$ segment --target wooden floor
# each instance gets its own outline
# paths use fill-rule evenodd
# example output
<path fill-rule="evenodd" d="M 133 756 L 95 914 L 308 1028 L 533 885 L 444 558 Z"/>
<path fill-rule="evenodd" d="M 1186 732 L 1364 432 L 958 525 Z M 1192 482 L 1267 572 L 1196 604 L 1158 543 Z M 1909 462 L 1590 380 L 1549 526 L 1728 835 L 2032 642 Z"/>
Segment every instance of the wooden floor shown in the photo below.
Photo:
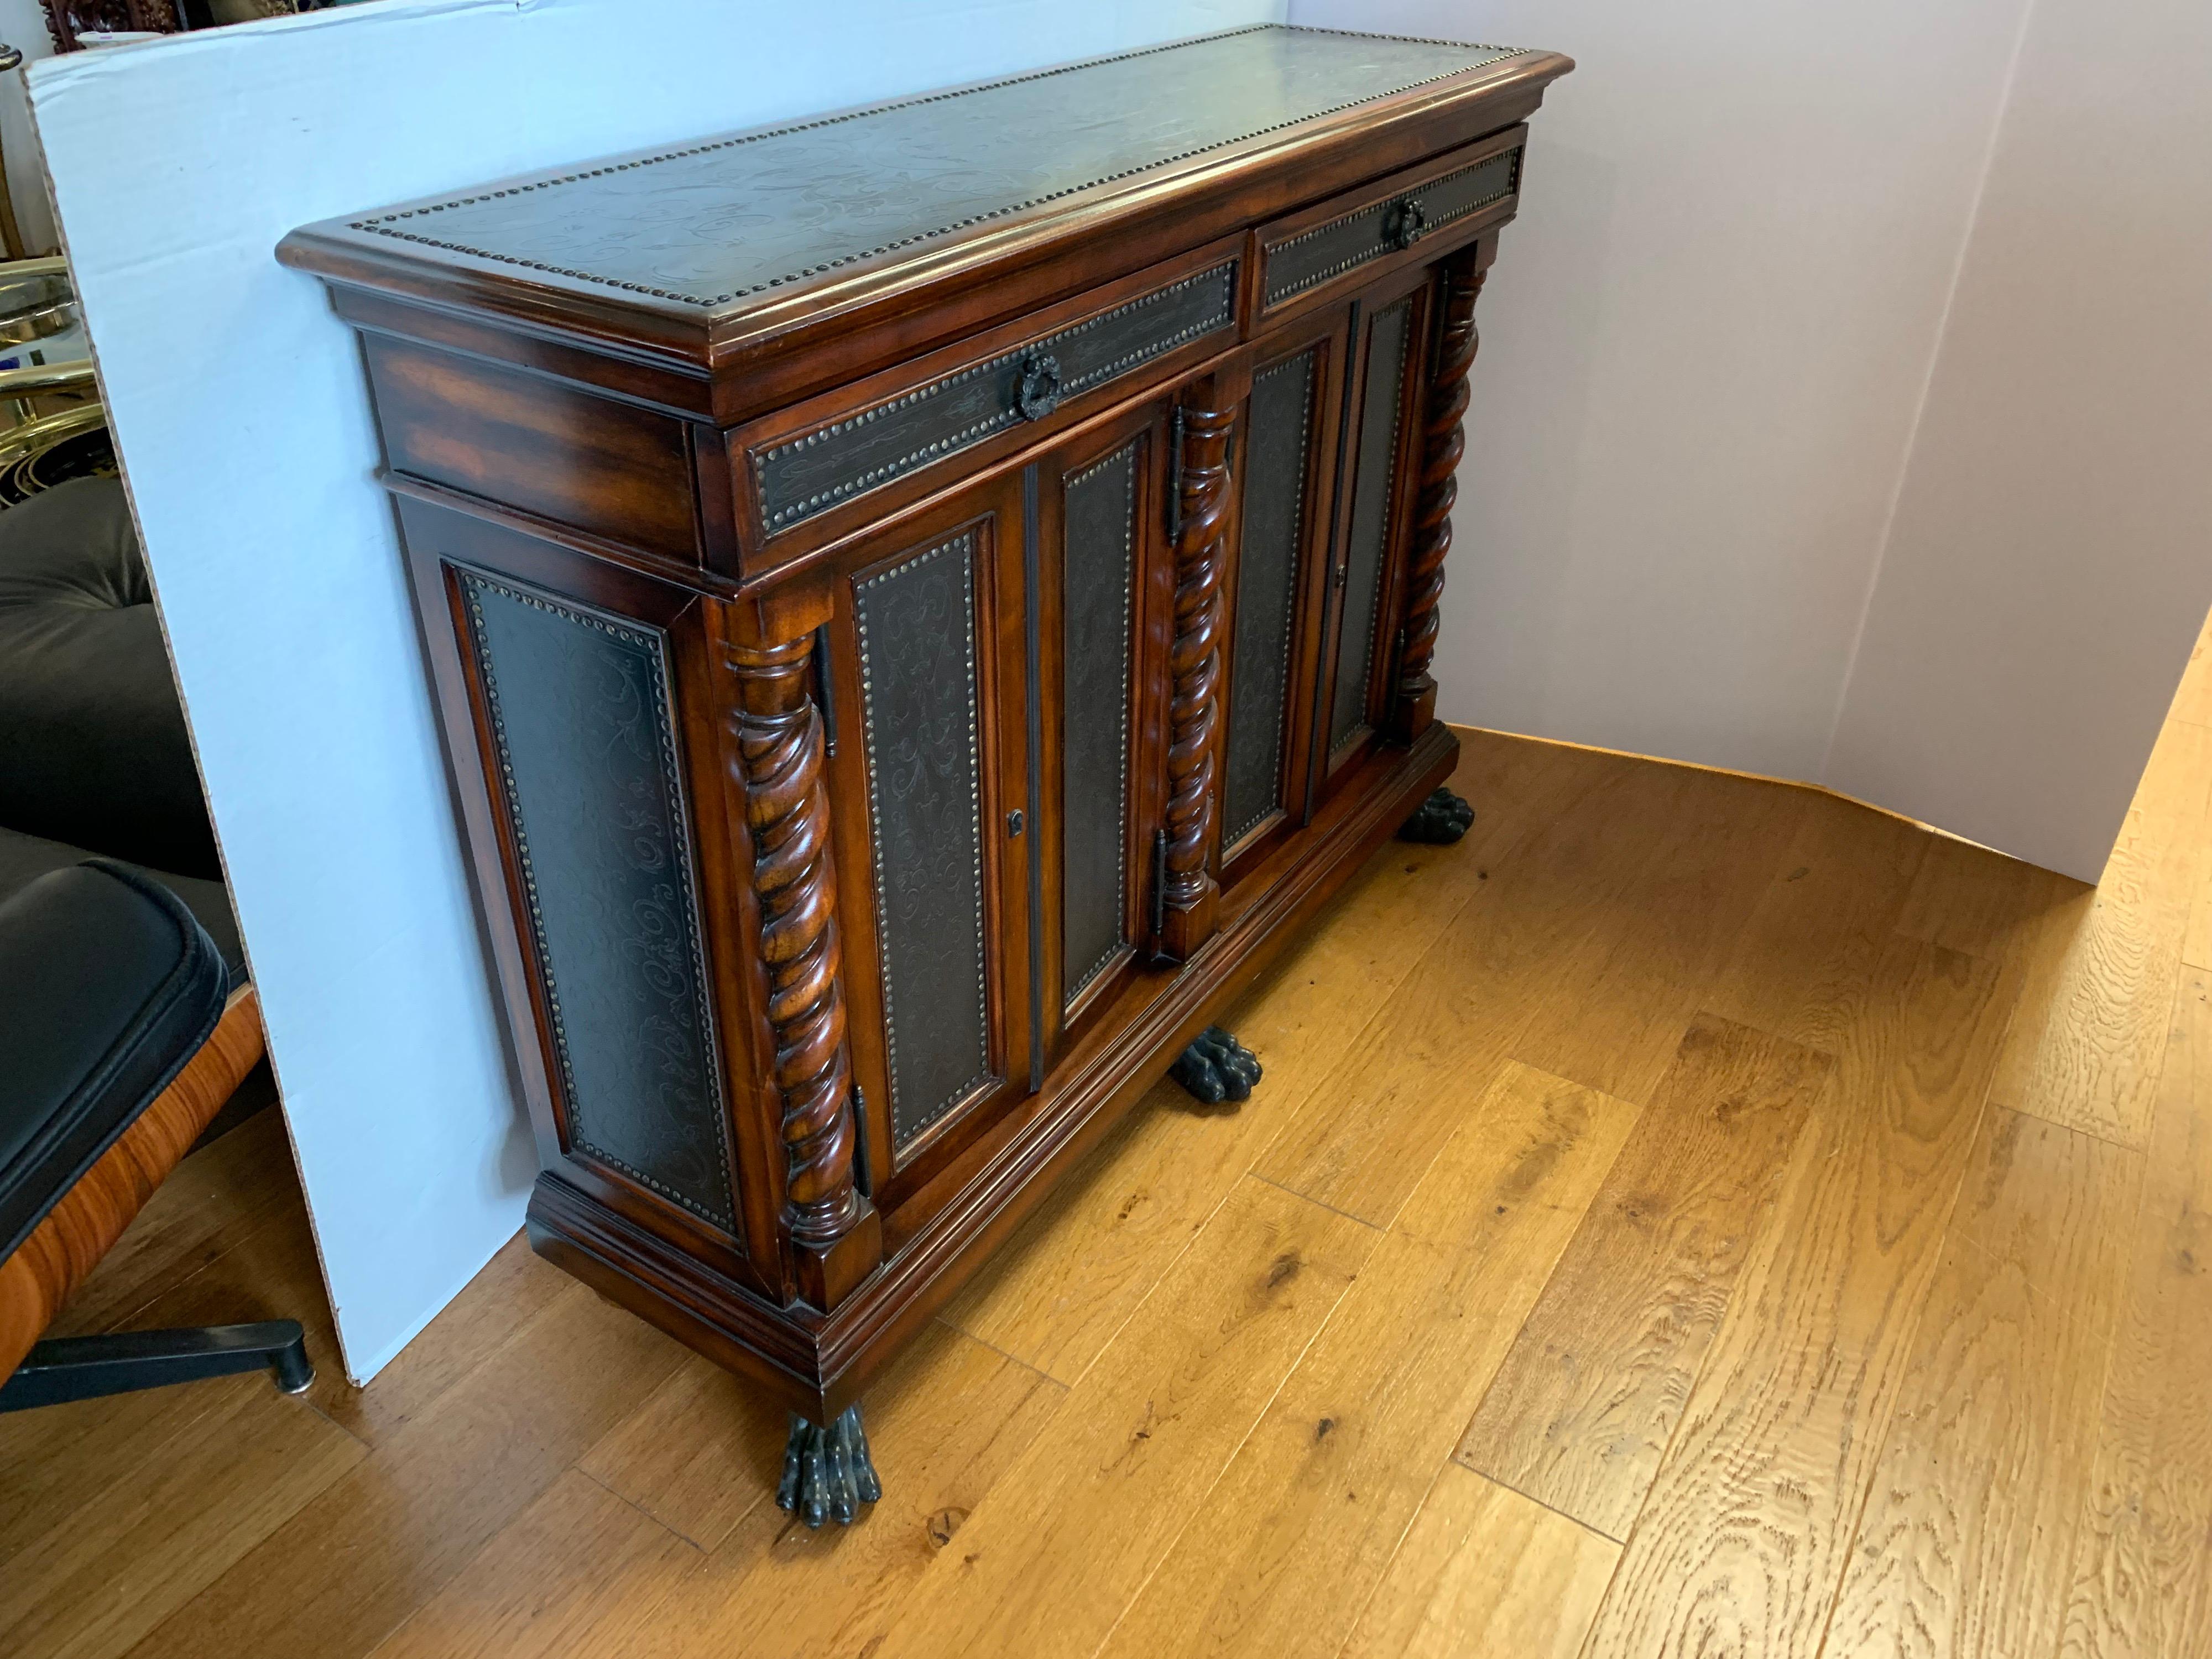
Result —
<path fill-rule="evenodd" d="M 346 1389 L 319 1322 L 323 1381 L 301 1401 L 248 1377 L 0 1419 L 0 1651 L 14 1656 L 864 1656 L 1462 1655 L 2206 1656 L 2212 1641 L 2212 662 L 2201 647 L 2100 889 L 2081 886 L 1813 792 L 1492 736 L 1471 737 L 1458 784 L 1482 816 L 1456 849 L 1391 848 L 1229 1022 L 1266 1062 L 1262 1090 L 1242 1111 L 1205 1113 L 1164 1086 L 1075 1176 L 866 1400 L 887 1498 L 860 1526 L 811 1535 L 771 1505 L 783 1424 L 726 1376 L 513 1243 L 366 1392 Z M 69 1314 L 71 1330 L 314 1310 L 316 1274 L 276 1115 L 268 1113 L 186 1163 Z"/>

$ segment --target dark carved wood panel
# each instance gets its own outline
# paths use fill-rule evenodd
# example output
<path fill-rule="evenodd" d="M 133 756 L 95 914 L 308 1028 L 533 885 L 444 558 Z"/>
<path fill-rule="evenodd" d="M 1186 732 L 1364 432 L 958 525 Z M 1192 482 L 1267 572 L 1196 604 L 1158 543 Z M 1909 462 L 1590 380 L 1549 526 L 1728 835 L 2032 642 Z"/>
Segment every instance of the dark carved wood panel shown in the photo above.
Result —
<path fill-rule="evenodd" d="M 1265 249 L 1262 284 L 1265 305 L 1271 307 L 1414 244 L 1424 237 L 1516 193 L 1522 151 L 1516 148 L 1484 159 L 1414 189 L 1394 193 Z"/>
<path fill-rule="evenodd" d="M 1231 847 L 1267 818 L 1279 805 L 1286 705 L 1294 662 L 1291 634 L 1305 519 L 1319 347 L 1312 347 L 1255 375 L 1249 404 L 1249 427 L 1223 788 L 1224 847 Z"/>
<path fill-rule="evenodd" d="M 809 636 L 768 647 L 730 647 L 727 666 L 737 683 L 733 721 L 743 775 L 754 888 L 759 904 L 758 955 L 769 975 L 769 1020 L 775 1036 L 775 1081 L 783 1100 L 781 1129 L 787 1158 L 786 1216 L 790 1236 L 804 1246 L 833 1242 L 853 1226 L 863 1208 L 854 1173 L 855 1123 L 842 974 L 842 945 L 836 921 L 836 889 L 823 771 L 824 723 L 806 688 L 814 640 Z"/>
<path fill-rule="evenodd" d="M 495 755 L 497 789 L 519 861 L 534 969 L 540 981 L 569 1146 L 728 1231 L 735 1231 L 721 1085 L 701 937 L 688 813 L 671 713 L 666 637 L 656 628 L 551 601 L 465 569 L 456 573 Z"/>
<path fill-rule="evenodd" d="M 690 471 L 682 422 L 577 389 L 553 380 L 370 332 L 363 339 L 388 460 L 400 472 L 511 504 L 554 521 L 690 563 L 698 559 Z"/>
<path fill-rule="evenodd" d="M 351 230 L 708 311 L 1018 213 L 1517 55 L 1510 49 L 1370 36 L 1347 38 L 1330 31 L 1261 26 L 841 115 L 620 159 L 356 219 Z M 679 201 L 683 212 L 640 215 L 640 200 Z"/>
<path fill-rule="evenodd" d="M 1390 718 L 1392 735 L 1407 741 L 1432 719 L 1437 688 L 1430 673 L 1438 629 L 1438 611 L 1452 537 L 1450 514 L 1456 500 L 1456 471 L 1464 453 L 1463 417 L 1469 404 L 1468 378 L 1480 343 L 1474 313 L 1487 271 L 1486 257 L 1495 239 L 1489 239 L 1446 266 L 1441 283 L 1439 342 L 1426 396 L 1418 497 L 1401 626 L 1402 633 Z"/>
<path fill-rule="evenodd" d="M 1374 672 L 1378 607 L 1397 479 L 1395 476 L 1407 350 L 1413 333 L 1413 301 L 1407 297 L 1375 313 L 1370 328 L 1352 472 L 1352 496 L 1345 555 L 1337 574 L 1344 590 L 1335 665 L 1328 746 L 1334 750 L 1356 734 L 1366 722 L 1369 691 Z"/>
<path fill-rule="evenodd" d="M 1109 383 L 1182 345 L 1234 325 L 1237 264 L 1231 260 L 887 402 L 860 410 L 757 455 L 764 523 L 771 532 L 787 528 L 847 500 L 1050 412 L 1060 401 Z"/>
<path fill-rule="evenodd" d="M 1170 660 L 1171 688 L 1162 873 L 1160 956 L 1185 961 L 1213 930 L 1218 898 L 1218 886 L 1208 866 L 1214 840 L 1221 680 L 1222 591 L 1230 509 L 1230 452 L 1237 414 L 1217 380 L 1201 384 L 1195 397 L 1179 409 L 1180 445 L 1176 484 L 1174 632 Z"/>
<path fill-rule="evenodd" d="M 1132 668 L 1139 443 L 1133 441 L 1065 481 L 1062 737 L 1062 980 L 1064 1005 L 1072 1008 L 1086 988 L 1127 947 L 1131 672 Z"/>
<path fill-rule="evenodd" d="M 981 757 L 975 589 L 976 533 L 969 530 L 857 583 L 854 594 L 872 834 L 884 1014 L 895 1137 L 902 1146 L 992 1081 L 984 894 Z"/>

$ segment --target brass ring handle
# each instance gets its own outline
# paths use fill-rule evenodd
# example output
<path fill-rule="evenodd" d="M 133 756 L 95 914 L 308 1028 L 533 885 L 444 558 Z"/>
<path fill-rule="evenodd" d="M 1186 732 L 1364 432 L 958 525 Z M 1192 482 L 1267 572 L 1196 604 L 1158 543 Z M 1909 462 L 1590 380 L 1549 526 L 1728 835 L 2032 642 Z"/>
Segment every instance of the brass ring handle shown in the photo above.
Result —
<path fill-rule="evenodd" d="M 1425 210 L 1419 199 L 1408 198 L 1393 206 L 1386 218 L 1384 236 L 1394 248 L 1402 250 L 1412 246 L 1427 230 Z"/>
<path fill-rule="evenodd" d="M 1053 413 L 1062 398 L 1062 386 L 1060 367 L 1055 357 L 1048 354 L 1031 356 L 1022 362 L 1013 393 L 1013 408 L 1024 419 L 1033 422 L 1042 420 Z"/>

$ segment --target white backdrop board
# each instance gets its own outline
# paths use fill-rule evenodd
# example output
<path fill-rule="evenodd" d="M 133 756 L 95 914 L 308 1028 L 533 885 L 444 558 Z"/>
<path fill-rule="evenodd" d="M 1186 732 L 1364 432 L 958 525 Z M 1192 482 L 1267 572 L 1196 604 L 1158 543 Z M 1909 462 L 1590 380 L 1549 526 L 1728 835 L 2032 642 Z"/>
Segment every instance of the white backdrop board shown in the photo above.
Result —
<path fill-rule="evenodd" d="M 2212 8 L 2201 0 L 2035 0 L 1827 764 L 1826 781 L 2045 866 L 2094 881 L 2114 842 L 2212 597 Z"/>
<path fill-rule="evenodd" d="M 1291 0 L 1291 21 L 1544 46 L 1578 59 L 1533 127 L 1526 203 L 1488 283 L 1436 672 L 1446 719 L 1827 784 L 2088 881 L 2098 878 L 2212 593 L 2212 9 L 2198 0 L 1869 0 L 1849 8 L 1761 0 L 1657 7 L 1616 0 Z"/>
<path fill-rule="evenodd" d="M 388 507 L 372 476 L 379 459 L 358 351 L 315 280 L 275 264 L 276 242 L 296 224 L 569 161 L 838 107 L 1280 16 L 1280 0 L 382 0 L 381 3 L 46 60 L 30 71 L 31 99 L 252 963 L 349 1374 L 366 1381 L 458 1290 L 520 1224 L 536 1159 L 499 1036 Z"/>

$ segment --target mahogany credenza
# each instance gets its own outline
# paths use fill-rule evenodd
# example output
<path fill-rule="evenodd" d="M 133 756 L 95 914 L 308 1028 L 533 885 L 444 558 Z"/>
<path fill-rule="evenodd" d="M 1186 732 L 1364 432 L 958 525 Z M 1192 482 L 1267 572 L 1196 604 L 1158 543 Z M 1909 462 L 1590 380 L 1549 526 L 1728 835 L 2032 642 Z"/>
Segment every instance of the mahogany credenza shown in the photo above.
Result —
<path fill-rule="evenodd" d="M 1456 757 L 1430 676 L 1479 291 L 1521 187 L 1525 122 L 1571 61 L 1558 55 L 1270 25 L 529 177 L 299 229 L 279 257 L 321 276 L 361 339 L 477 885 L 543 1164 L 527 1214 L 535 1247 L 638 1314 L 783 1399 L 795 1413 L 782 1500 L 815 1523 L 875 1496 L 858 1394 L 1079 1153 L 1171 1065 L 1200 1091 L 1242 1095 L 1255 1068 L 1209 1021 L 1393 830 L 1452 837 L 1467 809 L 1438 792 Z"/>

